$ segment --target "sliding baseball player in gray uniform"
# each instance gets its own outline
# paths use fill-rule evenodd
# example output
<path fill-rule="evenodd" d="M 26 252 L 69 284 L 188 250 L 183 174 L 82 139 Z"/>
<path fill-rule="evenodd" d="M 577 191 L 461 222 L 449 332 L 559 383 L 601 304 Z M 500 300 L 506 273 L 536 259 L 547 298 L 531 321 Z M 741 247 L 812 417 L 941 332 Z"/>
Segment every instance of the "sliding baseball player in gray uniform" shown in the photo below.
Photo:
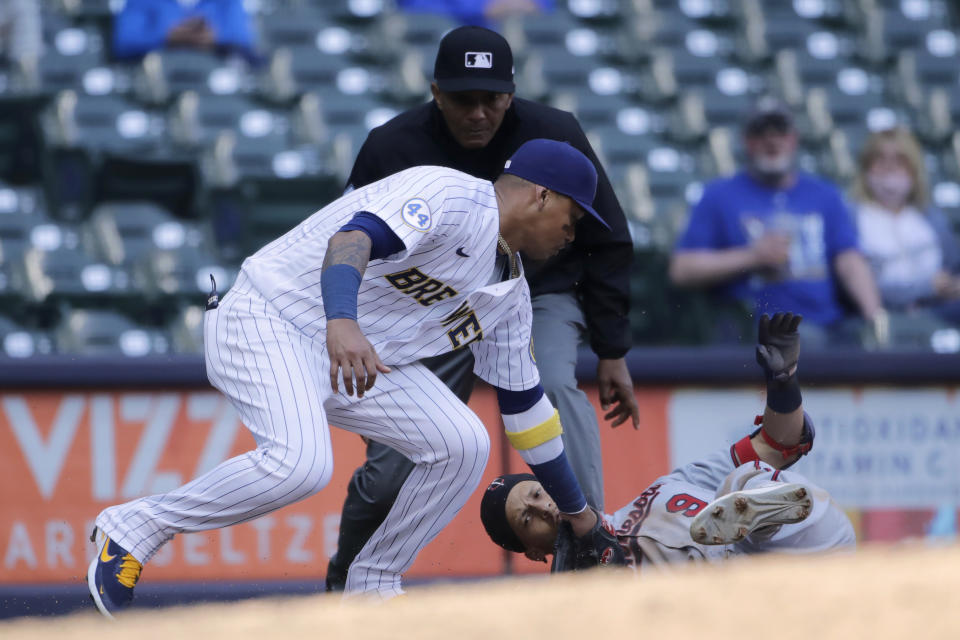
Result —
<path fill-rule="evenodd" d="M 848 518 L 826 491 L 796 472 L 786 470 L 811 449 L 814 436 L 813 424 L 803 409 L 796 369 L 799 355 L 798 316 L 780 312 L 771 319 L 765 316 L 761 319 L 757 356 L 767 375 L 767 407 L 756 423 L 763 426 L 725 450 L 684 466 L 654 481 L 632 502 L 603 519 L 608 531 L 615 535 L 629 565 L 642 569 L 692 561 L 717 561 L 736 554 L 768 552 L 807 553 L 854 548 L 856 535 Z M 481 509 L 483 523 L 492 540 L 508 550 L 524 553 L 528 558 L 539 561 L 560 550 L 558 531 L 563 526 L 551 498 L 531 474 L 512 474 L 495 479 L 484 493 Z"/>
<path fill-rule="evenodd" d="M 250 520 L 316 493 L 330 481 L 333 462 L 329 433 L 330 423 L 398 449 L 416 465 L 386 518 L 351 565 L 345 590 L 388 597 L 402 593 L 401 577 L 419 553 L 459 511 L 479 482 L 489 452 L 489 437 L 479 418 L 418 360 L 462 348 L 472 349 L 477 375 L 495 387 L 509 438 L 580 534 L 597 525 L 564 453 L 559 420 L 541 385 L 532 350 L 530 297 L 517 250 L 546 259 L 572 241 L 577 220 L 589 213 L 594 224 L 604 224 L 590 205 L 597 187 L 597 171 L 587 157 L 566 143 L 535 139 L 518 148 L 495 183 L 442 167 L 413 167 L 346 194 L 246 260 L 234 286 L 219 302 L 212 293 L 203 329 L 209 381 L 228 397 L 256 439 L 257 449 L 224 462 L 180 488 L 105 509 L 96 519 L 98 554 L 87 571 L 91 598 L 106 616 L 129 605 L 143 565 L 175 534 L 223 527 Z"/>

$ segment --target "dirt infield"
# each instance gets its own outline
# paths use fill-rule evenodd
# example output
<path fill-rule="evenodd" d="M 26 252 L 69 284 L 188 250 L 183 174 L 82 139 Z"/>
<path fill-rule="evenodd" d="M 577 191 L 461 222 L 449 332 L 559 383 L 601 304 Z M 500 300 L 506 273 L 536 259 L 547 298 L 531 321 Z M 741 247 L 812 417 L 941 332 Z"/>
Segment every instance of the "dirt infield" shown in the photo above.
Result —
<path fill-rule="evenodd" d="M 421 588 L 388 603 L 342 602 L 338 597 L 318 596 L 133 612 L 112 624 L 92 612 L 62 618 L 21 620 L 0 624 L 0 639 L 52 638 L 67 640 L 211 638 L 313 638 L 363 640 L 414 638 L 426 640 L 532 638 L 709 638 L 713 640 L 770 636 L 779 639 L 903 639 L 960 638 L 960 547 L 918 548 L 871 548 L 850 556 L 806 558 L 768 557 L 735 560 L 722 567 L 696 567 L 640 578 L 624 573 L 519 579 Z"/>

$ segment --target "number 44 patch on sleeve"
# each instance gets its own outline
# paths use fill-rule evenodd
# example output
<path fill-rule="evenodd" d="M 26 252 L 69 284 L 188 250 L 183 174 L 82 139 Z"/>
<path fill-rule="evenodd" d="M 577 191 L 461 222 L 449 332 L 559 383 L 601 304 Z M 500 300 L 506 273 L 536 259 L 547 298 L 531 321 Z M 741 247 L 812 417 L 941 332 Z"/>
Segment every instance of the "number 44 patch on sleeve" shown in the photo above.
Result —
<path fill-rule="evenodd" d="M 432 214 L 426 201 L 420 198 L 414 198 L 406 202 L 402 208 L 402 217 L 405 223 L 420 232 L 426 232 L 430 230 L 433 224 Z"/>

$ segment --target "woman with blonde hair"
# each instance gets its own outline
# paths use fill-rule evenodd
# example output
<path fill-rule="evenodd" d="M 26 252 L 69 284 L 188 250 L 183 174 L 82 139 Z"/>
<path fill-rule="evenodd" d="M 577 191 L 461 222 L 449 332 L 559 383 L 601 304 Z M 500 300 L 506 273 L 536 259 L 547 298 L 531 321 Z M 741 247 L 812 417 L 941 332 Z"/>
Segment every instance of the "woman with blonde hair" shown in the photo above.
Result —
<path fill-rule="evenodd" d="M 960 249 L 944 214 L 928 204 L 928 185 L 922 150 L 913 135 L 903 127 L 872 133 L 861 153 L 854 189 L 861 248 L 870 262 L 886 308 L 892 310 L 906 311 L 926 307 L 951 320 L 960 320 Z"/>

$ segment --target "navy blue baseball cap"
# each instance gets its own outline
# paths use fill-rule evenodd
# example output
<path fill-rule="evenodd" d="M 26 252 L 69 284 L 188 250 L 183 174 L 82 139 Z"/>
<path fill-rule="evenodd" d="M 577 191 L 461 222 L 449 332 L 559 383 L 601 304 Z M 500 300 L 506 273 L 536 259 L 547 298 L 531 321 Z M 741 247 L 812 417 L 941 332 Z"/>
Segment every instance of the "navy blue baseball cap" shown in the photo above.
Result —
<path fill-rule="evenodd" d="M 610 227 L 591 206 L 596 194 L 598 179 L 596 167 L 584 154 L 566 142 L 544 139 L 532 139 L 522 144 L 505 164 L 504 173 L 512 174 L 563 195 L 570 197 L 583 209 L 610 231 Z"/>

